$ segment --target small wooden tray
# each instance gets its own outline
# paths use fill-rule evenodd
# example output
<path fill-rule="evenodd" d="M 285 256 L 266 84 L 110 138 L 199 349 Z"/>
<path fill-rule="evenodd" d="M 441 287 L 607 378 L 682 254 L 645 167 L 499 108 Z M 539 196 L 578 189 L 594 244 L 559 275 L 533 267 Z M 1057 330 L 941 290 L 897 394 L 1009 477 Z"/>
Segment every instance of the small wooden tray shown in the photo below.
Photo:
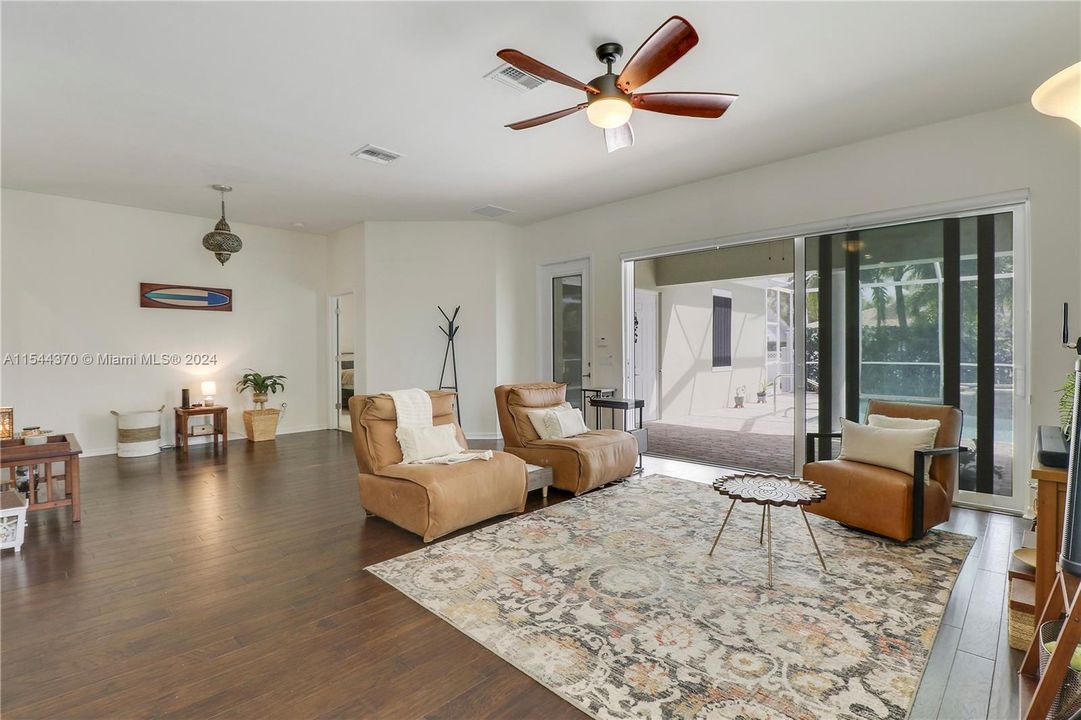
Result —
<path fill-rule="evenodd" d="M 28 465 L 41 458 L 72 454 L 73 451 L 67 435 L 54 435 L 48 437 L 45 443 L 32 445 L 25 445 L 25 438 L 17 438 L 3 441 L 0 445 L 4 461 L 8 463 L 20 462 L 25 461 Z"/>

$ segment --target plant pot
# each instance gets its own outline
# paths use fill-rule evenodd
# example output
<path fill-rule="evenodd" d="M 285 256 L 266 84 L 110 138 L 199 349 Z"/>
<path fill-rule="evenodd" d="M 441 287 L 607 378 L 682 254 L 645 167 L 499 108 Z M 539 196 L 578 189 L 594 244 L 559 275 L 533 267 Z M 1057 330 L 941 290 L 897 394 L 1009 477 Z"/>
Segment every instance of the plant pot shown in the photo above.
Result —
<path fill-rule="evenodd" d="M 245 429 L 245 433 L 249 441 L 256 442 L 274 440 L 276 436 L 276 430 L 280 415 L 280 409 L 260 409 L 243 411 L 243 418 Z"/>
<path fill-rule="evenodd" d="M 742 396 L 735 396 L 734 398 L 735 408 L 744 408 L 744 402 L 745 398 Z"/>
<path fill-rule="evenodd" d="M 757 393 L 757 400 L 759 404 L 763 404 L 765 401 L 767 395 L 766 391 L 762 391 Z"/>
<path fill-rule="evenodd" d="M 256 406 L 260 410 L 264 408 L 265 404 L 268 400 L 268 395 L 265 393 L 253 393 L 253 401 Z"/>

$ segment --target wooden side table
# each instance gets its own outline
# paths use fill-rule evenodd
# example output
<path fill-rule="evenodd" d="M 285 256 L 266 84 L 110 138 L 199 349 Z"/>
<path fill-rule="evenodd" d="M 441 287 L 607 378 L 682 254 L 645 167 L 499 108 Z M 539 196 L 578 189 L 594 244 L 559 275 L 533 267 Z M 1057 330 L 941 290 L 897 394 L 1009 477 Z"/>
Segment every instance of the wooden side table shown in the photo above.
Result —
<path fill-rule="evenodd" d="M 548 494 L 548 488 L 553 484 L 554 480 L 553 469 L 550 467 L 545 467 L 529 464 L 527 464 L 527 493 L 537 489 L 541 489 L 543 498 L 547 498 Z"/>
<path fill-rule="evenodd" d="M 81 518 L 81 500 L 79 459 L 82 449 L 73 433 L 50 435 L 45 443 L 27 446 L 21 437 L 0 442 L 0 468 L 11 468 L 12 480 L 14 484 L 15 467 L 30 466 L 28 511 L 36 511 L 66 506 L 72 507 L 72 522 L 79 522 Z M 61 497 L 54 497 L 52 463 L 64 463 L 64 485 Z M 43 474 L 40 480 L 46 484 L 46 502 L 37 502 L 37 484 L 39 480 L 35 467 L 43 466 Z"/>
<path fill-rule="evenodd" d="M 214 449 L 217 450 L 219 434 L 222 440 L 222 450 L 227 452 L 228 444 L 228 435 L 227 406 L 220 405 L 187 408 L 175 407 L 175 444 L 184 456 L 188 451 L 190 438 L 193 437 L 189 429 L 189 418 L 200 416 L 212 416 L 213 422 L 213 430 L 212 434 Z"/>

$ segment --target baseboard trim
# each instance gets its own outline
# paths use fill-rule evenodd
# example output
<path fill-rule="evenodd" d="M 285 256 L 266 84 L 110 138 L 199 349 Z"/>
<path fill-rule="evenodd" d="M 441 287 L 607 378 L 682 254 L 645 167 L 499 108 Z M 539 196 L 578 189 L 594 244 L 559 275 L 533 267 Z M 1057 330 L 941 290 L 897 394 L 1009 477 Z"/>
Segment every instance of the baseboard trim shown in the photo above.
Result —
<path fill-rule="evenodd" d="M 286 435 L 298 433 L 336 429 L 323 425 L 278 430 L 278 435 Z M 110 455 L 116 455 L 118 451 L 116 446 L 100 448 L 83 451 L 82 457 L 94 457 Z M 212 436 L 191 437 L 189 443 L 190 447 L 200 446 L 211 442 Z M 246 440 L 246 435 L 242 432 L 230 432 L 227 441 Z M 176 449 L 175 444 L 167 443 L 160 446 L 161 450 Z"/>

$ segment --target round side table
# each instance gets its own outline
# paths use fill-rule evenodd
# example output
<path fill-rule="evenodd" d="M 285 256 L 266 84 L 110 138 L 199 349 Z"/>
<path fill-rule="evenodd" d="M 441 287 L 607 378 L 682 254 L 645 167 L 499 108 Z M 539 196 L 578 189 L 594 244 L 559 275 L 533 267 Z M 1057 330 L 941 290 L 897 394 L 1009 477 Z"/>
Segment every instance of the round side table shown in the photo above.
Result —
<path fill-rule="evenodd" d="M 767 569 L 768 587 L 773 588 L 772 528 L 771 507 L 798 507 L 800 511 L 823 569 L 828 572 L 823 556 L 811 529 L 804 507 L 822 500 L 826 497 L 826 490 L 823 486 L 798 477 L 763 473 L 743 473 L 718 479 L 712 484 L 715 490 L 732 501 L 708 555 L 712 555 L 731 514 L 737 502 L 754 503 L 763 507 L 762 521 L 759 541 L 761 545 L 765 534 L 767 547 Z"/>

